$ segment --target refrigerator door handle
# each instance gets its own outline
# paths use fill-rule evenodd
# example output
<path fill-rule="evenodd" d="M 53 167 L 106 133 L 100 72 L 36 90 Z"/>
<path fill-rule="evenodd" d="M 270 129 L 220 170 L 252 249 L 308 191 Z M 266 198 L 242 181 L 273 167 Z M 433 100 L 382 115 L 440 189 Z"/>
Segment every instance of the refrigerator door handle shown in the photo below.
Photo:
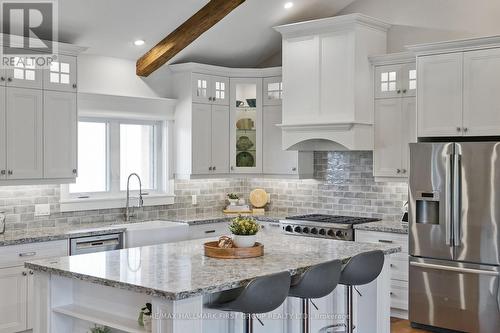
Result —
<path fill-rule="evenodd" d="M 453 219 L 452 217 L 453 225 L 453 237 L 453 246 L 457 247 L 461 246 L 461 209 L 461 189 L 461 154 L 454 154 L 453 173 Z"/>
<path fill-rule="evenodd" d="M 412 266 L 439 270 L 450 271 L 460 273 L 477 274 L 481 275 L 496 276 L 500 276 L 500 272 L 486 270 L 467 268 L 448 266 L 433 264 L 417 262 L 410 262 L 411 267 Z"/>
<path fill-rule="evenodd" d="M 453 215 L 452 206 L 452 190 L 453 192 L 452 183 L 452 155 L 446 155 L 445 159 L 446 161 L 446 165 L 445 188 L 446 186 L 445 193 L 445 239 L 446 237 L 445 243 L 449 246 L 453 246 L 452 241 L 453 243 L 452 234 L 452 213 Z"/>

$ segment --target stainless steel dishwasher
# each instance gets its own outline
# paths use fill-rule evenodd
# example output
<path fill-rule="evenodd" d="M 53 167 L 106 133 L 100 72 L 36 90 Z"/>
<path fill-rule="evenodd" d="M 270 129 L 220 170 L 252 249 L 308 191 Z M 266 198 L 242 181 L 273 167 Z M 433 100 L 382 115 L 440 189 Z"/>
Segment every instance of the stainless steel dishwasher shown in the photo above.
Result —
<path fill-rule="evenodd" d="M 79 237 L 70 239 L 70 255 L 74 255 L 92 253 L 106 251 L 117 250 L 123 248 L 123 233 L 116 233 L 112 234 L 108 234 L 96 236 Z"/>

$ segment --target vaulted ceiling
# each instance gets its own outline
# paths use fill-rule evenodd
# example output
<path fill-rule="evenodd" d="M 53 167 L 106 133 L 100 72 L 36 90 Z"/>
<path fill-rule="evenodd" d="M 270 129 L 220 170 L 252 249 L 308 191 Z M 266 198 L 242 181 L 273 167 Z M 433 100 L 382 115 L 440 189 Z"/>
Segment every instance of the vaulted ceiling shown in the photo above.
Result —
<path fill-rule="evenodd" d="M 149 0 L 145 1 L 129 0 L 71 0 L 67 1 L 59 1 L 59 40 L 89 47 L 88 53 L 124 58 L 135 60 L 148 50 L 206 4 L 209 0 Z M 199 61 L 217 65 L 234 66 L 257 66 L 273 55 L 280 51 L 280 35 L 271 28 L 276 25 L 304 20 L 332 16 L 355 0 L 293 0 L 294 7 L 288 10 L 284 9 L 285 0 L 247 0 L 247 1 L 176 56 L 171 62 Z M 142 39 L 147 42 L 143 47 L 133 46 L 133 40 Z"/>

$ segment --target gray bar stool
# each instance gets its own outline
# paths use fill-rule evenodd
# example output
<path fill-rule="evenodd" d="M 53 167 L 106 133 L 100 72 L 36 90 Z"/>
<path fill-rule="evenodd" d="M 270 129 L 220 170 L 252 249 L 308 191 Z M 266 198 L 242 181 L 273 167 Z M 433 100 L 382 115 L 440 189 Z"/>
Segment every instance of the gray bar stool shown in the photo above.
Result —
<path fill-rule="evenodd" d="M 240 312 L 246 315 L 245 322 L 245 333 L 253 333 L 253 314 L 266 313 L 275 310 L 284 302 L 288 295 L 290 287 L 291 278 L 289 272 L 283 272 L 253 279 L 246 287 L 221 293 L 217 300 L 207 305 L 207 307 L 223 311 Z"/>
<path fill-rule="evenodd" d="M 321 298 L 326 296 L 331 293 L 335 289 L 339 282 L 342 268 L 342 264 L 340 260 L 335 260 L 311 267 L 297 278 L 293 280 L 289 292 L 289 296 L 299 298 L 301 299 L 302 323 L 302 333 L 309 333 L 310 325 L 310 318 L 309 303 L 310 299 Z"/>

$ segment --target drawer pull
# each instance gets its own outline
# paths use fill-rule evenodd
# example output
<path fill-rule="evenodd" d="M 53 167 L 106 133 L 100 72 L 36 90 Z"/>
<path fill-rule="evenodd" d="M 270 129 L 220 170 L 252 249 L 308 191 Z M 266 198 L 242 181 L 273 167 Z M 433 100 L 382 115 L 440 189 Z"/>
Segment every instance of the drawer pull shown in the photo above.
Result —
<path fill-rule="evenodd" d="M 26 252 L 24 253 L 19 253 L 19 257 L 29 257 L 36 256 L 37 253 L 35 252 Z"/>
<path fill-rule="evenodd" d="M 382 243 L 386 243 L 391 244 L 394 242 L 390 240 L 378 240 L 378 242 Z"/>
<path fill-rule="evenodd" d="M 215 233 L 217 231 L 215 230 L 209 230 L 205 231 L 205 234 Z"/>
<path fill-rule="evenodd" d="M 394 267 L 394 264 L 391 263 L 390 266 L 391 268 Z"/>

